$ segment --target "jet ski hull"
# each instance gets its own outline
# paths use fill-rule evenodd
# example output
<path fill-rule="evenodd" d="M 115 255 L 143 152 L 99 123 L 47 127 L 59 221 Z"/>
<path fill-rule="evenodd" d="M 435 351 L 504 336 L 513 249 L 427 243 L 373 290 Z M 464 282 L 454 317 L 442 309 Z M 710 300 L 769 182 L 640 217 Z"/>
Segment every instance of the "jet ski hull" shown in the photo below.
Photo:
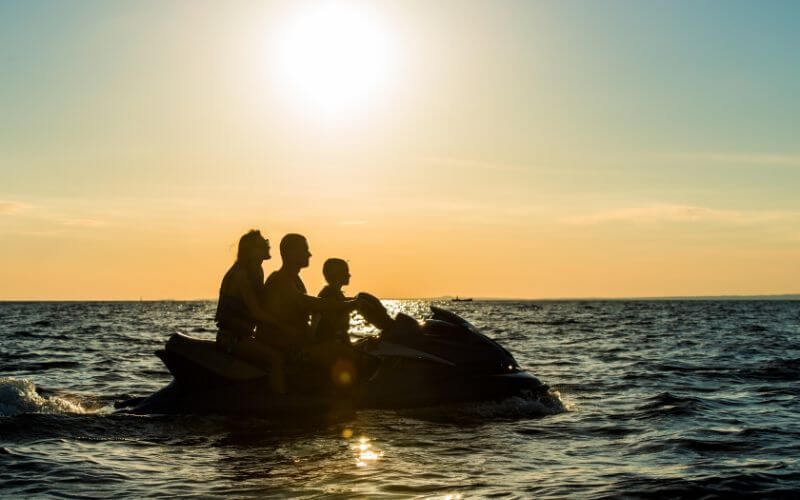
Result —
<path fill-rule="evenodd" d="M 174 377 L 174 381 L 151 396 L 122 403 L 118 406 L 139 414 L 245 414 L 249 415 L 322 414 L 365 408 L 412 408 L 475 401 L 496 401 L 514 397 L 538 398 L 548 393 L 548 387 L 531 374 L 520 369 L 510 353 L 454 313 L 434 308 L 434 318 L 421 326 L 410 318 L 399 318 L 392 330 L 354 345 L 354 359 L 365 360 L 350 384 L 334 384 L 321 372 L 310 367 L 294 366 L 295 372 L 287 374 L 290 385 L 289 395 L 274 395 L 270 390 L 268 367 L 252 365 L 219 349 L 213 341 L 195 339 L 179 334 L 172 335 L 163 350 L 156 353 Z"/>
<path fill-rule="evenodd" d="M 513 397 L 539 397 L 547 393 L 548 387 L 540 382 L 535 376 L 523 371 L 509 373 L 474 376 L 440 374 L 434 377 L 415 376 L 385 377 L 379 372 L 374 380 L 370 381 L 358 406 L 366 408 L 380 408 L 393 409 L 421 407 L 477 401 L 499 401 Z"/>

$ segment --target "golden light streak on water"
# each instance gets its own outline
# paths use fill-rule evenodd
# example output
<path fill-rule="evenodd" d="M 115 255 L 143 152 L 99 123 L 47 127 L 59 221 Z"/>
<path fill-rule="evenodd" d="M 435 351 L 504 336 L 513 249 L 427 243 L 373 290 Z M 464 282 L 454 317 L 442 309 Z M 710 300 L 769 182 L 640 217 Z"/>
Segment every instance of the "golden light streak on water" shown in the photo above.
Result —
<path fill-rule="evenodd" d="M 361 437 L 358 444 L 353 445 L 352 447 L 356 452 L 356 467 L 366 467 L 368 464 L 377 462 L 379 460 L 384 456 L 384 452 L 380 450 L 373 450 L 368 438 L 364 437 Z"/>

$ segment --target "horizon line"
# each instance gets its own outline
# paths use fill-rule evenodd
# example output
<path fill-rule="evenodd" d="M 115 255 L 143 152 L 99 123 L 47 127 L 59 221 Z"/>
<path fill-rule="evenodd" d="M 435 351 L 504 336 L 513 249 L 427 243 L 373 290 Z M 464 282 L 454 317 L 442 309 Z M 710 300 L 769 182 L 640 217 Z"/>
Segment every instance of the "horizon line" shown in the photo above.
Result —
<path fill-rule="evenodd" d="M 635 300 L 651 301 L 662 300 L 740 300 L 755 299 L 800 300 L 800 293 L 780 293 L 778 294 L 732 294 L 710 295 L 676 295 L 654 296 L 626 296 L 614 297 L 592 296 L 534 298 L 518 297 L 463 297 L 474 301 L 531 301 L 612 301 Z M 168 298 L 146 299 L 94 299 L 0 299 L 0 303 L 25 302 L 29 303 L 78 302 L 208 302 L 217 301 L 219 298 L 202 298 L 182 299 Z M 443 300 L 448 301 L 457 297 L 446 295 L 431 297 L 386 297 L 381 300 Z"/>

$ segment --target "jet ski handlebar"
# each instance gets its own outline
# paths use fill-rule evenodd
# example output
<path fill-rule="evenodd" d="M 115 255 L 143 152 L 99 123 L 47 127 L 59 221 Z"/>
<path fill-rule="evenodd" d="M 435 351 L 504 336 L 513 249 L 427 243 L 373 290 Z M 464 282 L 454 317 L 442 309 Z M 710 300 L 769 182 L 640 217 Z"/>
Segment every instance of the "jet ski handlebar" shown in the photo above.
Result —
<path fill-rule="evenodd" d="M 355 296 L 359 301 L 358 310 L 367 322 L 373 325 L 381 331 L 386 330 L 392 327 L 394 323 L 394 319 L 389 316 L 388 312 L 378 298 L 366 292 L 360 292 Z"/>

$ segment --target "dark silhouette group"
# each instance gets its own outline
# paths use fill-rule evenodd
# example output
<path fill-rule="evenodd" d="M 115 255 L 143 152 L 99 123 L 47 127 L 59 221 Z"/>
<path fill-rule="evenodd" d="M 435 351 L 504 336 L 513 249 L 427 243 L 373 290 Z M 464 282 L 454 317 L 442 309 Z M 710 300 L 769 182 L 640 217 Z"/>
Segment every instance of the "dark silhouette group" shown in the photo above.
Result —
<path fill-rule="evenodd" d="M 236 260 L 222 280 L 215 319 L 218 327 L 217 346 L 232 355 L 269 370 L 271 390 L 278 394 L 286 394 L 290 385 L 287 379 L 287 365 L 304 363 L 327 369 L 342 365 L 351 366 L 353 353 L 348 335 L 350 311 L 369 306 L 363 299 L 347 298 L 341 289 L 349 283 L 350 274 L 346 261 L 336 258 L 327 260 L 322 270 L 328 284 L 317 296 L 310 296 L 300 276 L 300 270 L 308 266 L 311 255 L 306 238 L 299 234 L 287 234 L 280 242 L 281 267 L 265 280 L 262 265 L 263 261 L 271 258 L 269 241 L 256 230 L 251 230 L 240 238 Z M 353 378 L 349 372 L 342 374 L 341 380 L 349 382 Z"/>

